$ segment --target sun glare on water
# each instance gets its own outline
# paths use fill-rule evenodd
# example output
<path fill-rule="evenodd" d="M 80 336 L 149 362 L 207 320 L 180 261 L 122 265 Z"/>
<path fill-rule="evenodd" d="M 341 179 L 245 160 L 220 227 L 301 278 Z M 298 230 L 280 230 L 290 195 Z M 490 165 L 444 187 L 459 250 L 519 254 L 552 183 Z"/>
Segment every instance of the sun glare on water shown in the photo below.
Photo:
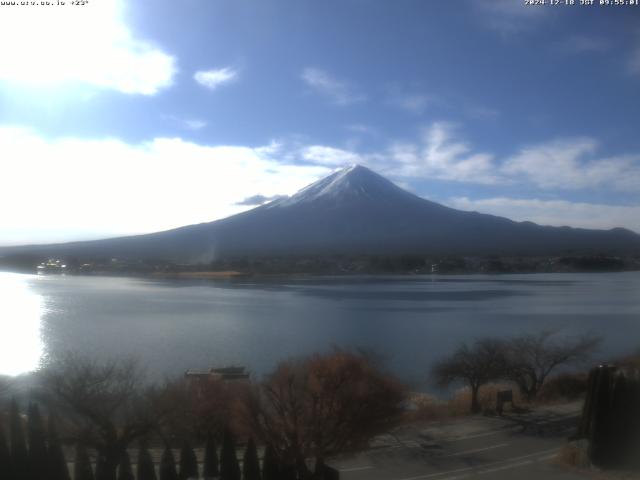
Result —
<path fill-rule="evenodd" d="M 17 375 L 31 371 L 38 367 L 43 351 L 43 344 L 41 336 L 41 320 L 44 309 L 41 297 L 30 290 L 27 281 L 27 277 L 15 274 L 0 273 L 0 336 L 0 375 Z"/>

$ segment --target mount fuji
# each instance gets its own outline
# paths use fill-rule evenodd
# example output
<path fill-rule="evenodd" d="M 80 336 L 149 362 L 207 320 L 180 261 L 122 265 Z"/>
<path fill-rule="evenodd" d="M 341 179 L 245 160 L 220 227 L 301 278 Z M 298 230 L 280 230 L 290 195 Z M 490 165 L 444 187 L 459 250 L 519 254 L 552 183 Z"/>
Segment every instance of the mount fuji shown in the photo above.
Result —
<path fill-rule="evenodd" d="M 2 248 L 0 254 L 30 254 L 48 256 L 73 256 L 79 258 L 117 258 L 133 260 L 152 259 L 184 263 L 208 262 L 222 258 L 245 256 L 325 255 L 338 254 L 413 254 L 436 255 L 454 254 L 475 255 L 552 255 L 570 252 L 591 253 L 640 253 L 640 235 L 626 229 L 594 230 L 565 227 L 542 226 L 529 222 L 517 222 L 501 217 L 453 209 L 424 199 L 406 191 L 365 167 L 356 165 L 336 172 L 308 186 L 292 196 L 279 199 L 242 213 L 219 220 L 156 233 L 111 239 L 60 244 Z"/>

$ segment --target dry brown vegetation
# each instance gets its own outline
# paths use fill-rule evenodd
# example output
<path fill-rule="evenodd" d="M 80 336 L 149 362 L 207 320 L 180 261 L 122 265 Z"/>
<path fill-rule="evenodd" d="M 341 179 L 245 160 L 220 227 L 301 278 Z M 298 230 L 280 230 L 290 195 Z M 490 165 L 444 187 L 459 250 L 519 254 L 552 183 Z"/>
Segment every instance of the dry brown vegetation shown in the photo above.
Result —
<path fill-rule="evenodd" d="M 573 402 L 584 398 L 587 388 L 588 373 L 579 372 L 581 373 L 565 373 L 549 378 L 542 387 L 538 394 L 536 401 L 537 404 L 549 404 Z"/>
<path fill-rule="evenodd" d="M 589 461 L 585 444 L 573 442 L 562 447 L 556 458 L 556 462 L 562 465 L 568 466 L 580 469 L 586 469 L 590 467 L 590 461 Z"/>
<path fill-rule="evenodd" d="M 409 400 L 413 407 L 406 415 L 406 421 L 409 422 L 417 421 L 421 422 L 438 421 L 455 417 L 470 415 L 469 406 L 471 402 L 472 394 L 471 390 L 467 387 L 456 390 L 452 397 L 443 400 L 428 394 L 419 394 L 415 393 L 410 396 Z M 497 392 L 512 389 L 514 386 L 504 383 L 489 383 L 484 385 L 479 389 L 478 396 L 478 403 L 482 412 L 495 413 Z M 518 391 L 513 391 L 514 406 L 522 406 L 526 404 L 520 395 Z M 505 412 L 509 412 L 513 405 L 509 404 L 505 408 Z"/>
<path fill-rule="evenodd" d="M 448 401 L 441 400 L 431 394 L 411 393 L 408 400 L 412 407 L 405 415 L 405 419 L 406 423 L 421 422 L 439 421 L 450 417 L 451 413 L 449 409 Z"/>
<path fill-rule="evenodd" d="M 220 379 L 210 378 L 189 380 L 181 378 L 172 381 L 168 381 L 154 389 L 154 409 L 162 415 L 163 420 L 156 430 L 163 439 L 181 442 L 186 440 L 200 442 L 204 440 L 209 433 L 214 433 L 218 440 L 221 440 L 221 434 L 227 426 L 236 432 L 241 431 L 238 426 L 237 413 L 250 388 L 250 384 L 243 382 L 227 382 Z"/>
<path fill-rule="evenodd" d="M 375 435 L 388 430 L 399 421 L 405 398 L 405 389 L 397 380 L 377 369 L 365 355 L 342 350 L 336 350 L 330 354 L 313 356 L 281 363 L 273 374 L 254 390 L 245 405 L 244 417 L 251 432 L 264 443 L 273 446 L 281 457 L 282 462 L 295 468 L 301 479 L 310 476 L 305 460 L 312 459 L 321 464 L 328 455 L 360 448 Z"/>
<path fill-rule="evenodd" d="M 640 473 L 636 472 L 608 470 L 604 471 L 593 467 L 588 459 L 587 450 L 587 444 L 584 442 L 573 442 L 569 443 L 562 448 L 555 459 L 555 463 L 562 467 L 575 472 L 587 478 L 594 480 L 640 480 Z"/>
<path fill-rule="evenodd" d="M 512 389 L 514 386 L 504 383 L 490 383 L 484 385 L 480 390 L 478 396 L 478 402 L 482 412 L 495 412 L 497 392 Z M 471 393 L 469 388 L 457 390 L 449 404 L 449 408 L 453 415 L 458 416 L 469 414 L 469 405 L 471 401 Z M 513 391 L 513 404 L 520 407 L 524 402 L 519 392 L 516 390 Z M 513 405 L 509 404 L 504 408 L 507 413 Z"/>
<path fill-rule="evenodd" d="M 487 401 L 482 402 L 479 395 L 488 396 L 480 392 L 491 382 L 504 381 L 516 387 L 521 397 L 529 403 L 538 403 L 540 393 L 551 378 L 552 373 L 564 367 L 583 365 L 600 343 L 602 338 L 589 334 L 578 337 L 557 337 L 553 331 L 543 331 L 537 334 L 526 334 L 508 338 L 485 338 L 476 340 L 469 344 L 462 344 L 453 352 L 436 363 L 431 370 L 432 377 L 439 385 L 444 387 L 458 383 L 464 384 L 469 391 L 469 406 L 471 413 L 479 413 L 488 408 Z M 556 400 L 562 396 L 579 396 L 582 382 L 578 379 L 569 375 L 554 382 L 546 391 L 547 400 Z"/>
<path fill-rule="evenodd" d="M 574 402 L 583 398 L 586 391 L 587 373 L 565 373 L 549 378 L 539 393 L 535 400 L 529 400 L 511 383 L 488 383 L 480 387 L 478 394 L 478 404 L 481 412 L 494 414 L 496 410 L 496 399 L 498 391 L 513 390 L 513 404 L 507 404 L 504 408 L 504 413 L 510 413 L 513 408 L 519 409 L 545 405 L 568 403 Z M 420 422 L 439 421 L 450 418 L 465 416 L 470 414 L 469 408 L 472 398 L 471 388 L 465 387 L 455 391 L 452 396 L 446 399 L 442 399 L 430 394 L 418 393 L 412 393 L 409 397 L 409 402 L 413 407 L 406 413 L 405 420 L 409 422 L 416 421 Z"/>

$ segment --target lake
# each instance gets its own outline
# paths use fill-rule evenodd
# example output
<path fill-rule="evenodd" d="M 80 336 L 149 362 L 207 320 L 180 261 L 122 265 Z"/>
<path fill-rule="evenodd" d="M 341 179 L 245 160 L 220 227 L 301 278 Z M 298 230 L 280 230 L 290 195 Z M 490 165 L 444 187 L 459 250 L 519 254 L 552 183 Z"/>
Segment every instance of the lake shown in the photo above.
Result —
<path fill-rule="evenodd" d="M 327 350 L 334 346 L 371 348 L 383 354 L 389 368 L 417 389 L 425 387 L 429 368 L 436 359 L 451 352 L 460 342 L 487 335 L 505 336 L 554 328 L 569 336 L 591 331 L 605 336 L 598 358 L 605 359 L 640 349 L 640 272 L 600 274 L 568 274 L 366 277 L 312 277 L 202 281 L 80 276 L 43 276 L 0 273 L 0 373 L 14 375 L 32 370 L 40 363 L 70 350 L 101 357 L 137 356 L 153 378 L 181 374 L 185 369 L 234 364 L 247 366 L 258 377 L 272 370 L 279 361 L 291 356 Z"/>

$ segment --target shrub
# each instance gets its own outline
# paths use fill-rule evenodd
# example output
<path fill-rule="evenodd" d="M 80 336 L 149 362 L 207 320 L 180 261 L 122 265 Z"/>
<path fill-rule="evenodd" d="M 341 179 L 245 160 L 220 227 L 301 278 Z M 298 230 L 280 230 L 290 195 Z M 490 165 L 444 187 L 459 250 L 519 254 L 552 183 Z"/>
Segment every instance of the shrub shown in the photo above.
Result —
<path fill-rule="evenodd" d="M 586 468 L 590 466 L 590 462 L 588 458 L 586 445 L 574 442 L 572 442 L 563 446 L 556 457 L 557 462 L 563 465 L 579 468 Z"/>
<path fill-rule="evenodd" d="M 539 393 L 539 400 L 542 402 L 550 402 L 573 401 L 577 400 L 583 397 L 586 392 L 587 386 L 587 374 L 583 373 L 573 374 L 566 373 L 555 376 L 546 381 Z"/>
<path fill-rule="evenodd" d="M 435 421 L 444 419 L 450 416 L 450 410 L 447 402 L 439 399 L 431 395 L 415 393 L 410 395 L 409 402 L 411 409 L 406 415 L 407 421 L 411 422 L 415 421 L 422 422 Z"/>
<path fill-rule="evenodd" d="M 513 402 L 516 406 L 522 403 L 522 399 L 518 391 L 508 384 L 493 383 L 489 383 L 482 386 L 478 394 L 478 402 L 480 406 L 480 411 L 485 412 L 489 411 L 494 413 L 496 406 L 497 392 L 505 390 L 513 390 Z M 449 413 L 454 416 L 464 415 L 468 414 L 468 406 L 471 400 L 472 393 L 468 387 L 457 391 L 452 399 L 449 403 Z M 505 408 L 511 408 L 511 403 Z"/>

